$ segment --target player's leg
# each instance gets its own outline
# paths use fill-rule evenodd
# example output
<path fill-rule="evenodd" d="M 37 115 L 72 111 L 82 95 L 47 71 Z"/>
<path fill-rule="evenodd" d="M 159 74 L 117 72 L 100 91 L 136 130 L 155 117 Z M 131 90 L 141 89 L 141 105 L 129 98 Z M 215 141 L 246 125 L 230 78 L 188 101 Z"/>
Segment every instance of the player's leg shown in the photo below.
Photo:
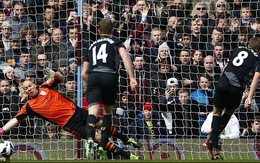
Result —
<path fill-rule="evenodd" d="M 106 149 L 106 145 L 109 139 L 108 139 L 110 135 L 110 131 L 112 123 L 112 110 L 114 106 L 116 100 L 118 89 L 118 76 L 117 74 L 113 74 L 105 73 L 107 74 L 102 74 L 102 76 L 100 78 L 100 83 L 102 90 L 102 95 L 101 93 L 102 99 L 102 101 L 104 105 L 103 114 L 103 120 L 101 128 L 101 137 L 100 150 L 104 150 Z"/>
<path fill-rule="evenodd" d="M 95 134 L 95 125 L 96 125 L 99 108 L 99 106 L 102 100 L 102 88 L 100 88 L 99 78 L 97 78 L 101 75 L 98 73 L 91 73 L 89 76 L 88 84 L 87 89 L 88 111 L 88 114 L 86 124 L 86 130 L 87 134 L 86 141 L 86 156 L 92 158 L 92 157 L 94 153 L 94 141 L 93 141 Z"/>
<path fill-rule="evenodd" d="M 111 127 L 112 123 L 112 110 L 114 105 L 105 105 L 105 107 L 103 111 L 103 120 L 102 125 L 100 129 L 101 129 L 101 141 L 99 149 L 100 151 L 104 156 L 105 158 L 108 157 L 104 155 L 106 155 L 105 148 L 106 150 L 106 145 L 109 140 Z"/>
<path fill-rule="evenodd" d="M 90 159 L 94 159 L 94 143 L 95 131 L 95 127 L 97 120 L 97 116 L 99 108 L 99 103 L 97 104 L 91 105 L 88 109 L 88 113 L 89 113 L 86 124 L 86 129 L 87 133 L 85 145 L 86 149 L 86 158 Z"/>
<path fill-rule="evenodd" d="M 228 102 L 229 95 L 227 93 L 230 87 L 228 78 L 224 76 L 222 76 L 216 85 L 214 100 L 213 113 L 213 117 L 211 125 L 211 131 L 209 139 L 204 143 L 206 144 L 209 151 L 212 155 L 212 159 L 219 159 L 221 158 L 219 152 L 219 147 L 220 121 L 222 112 Z"/>
<path fill-rule="evenodd" d="M 116 127 L 112 125 L 110 131 L 110 136 L 113 136 L 120 139 L 125 145 L 131 145 L 136 148 L 141 148 L 142 146 L 142 144 L 134 139 L 133 138 L 129 138 L 127 135 L 123 135 Z M 98 122 L 96 124 L 96 129 L 99 129 L 100 131 L 102 124 L 102 120 L 98 120 Z"/>
<path fill-rule="evenodd" d="M 121 148 L 114 144 L 113 142 L 109 141 L 108 140 L 107 144 L 106 144 L 104 149 L 99 149 L 99 155 L 100 159 L 107 159 L 107 152 L 111 152 L 115 154 L 118 154 L 128 159 L 133 160 L 142 160 L 143 158 L 143 156 L 139 156 L 135 155 L 129 151 L 125 151 Z M 100 144 L 101 140 L 101 133 L 97 131 L 95 135 L 95 139 L 94 139 L 96 143 Z"/>
<path fill-rule="evenodd" d="M 229 92 L 226 93 L 228 93 L 230 97 L 229 96 L 229 101 L 227 105 L 226 106 L 226 110 L 225 108 L 224 112 L 221 117 L 220 122 L 220 133 L 224 130 L 232 115 L 239 106 L 241 102 L 244 90 L 244 88 L 235 87 L 231 85 L 229 89 Z"/>

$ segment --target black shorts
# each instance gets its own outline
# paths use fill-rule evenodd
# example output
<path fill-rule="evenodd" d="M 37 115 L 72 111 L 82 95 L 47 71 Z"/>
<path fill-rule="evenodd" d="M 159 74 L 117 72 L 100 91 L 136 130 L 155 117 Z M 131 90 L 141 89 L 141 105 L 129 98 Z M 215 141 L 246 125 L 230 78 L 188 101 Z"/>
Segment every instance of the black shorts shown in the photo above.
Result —
<path fill-rule="evenodd" d="M 118 90 L 118 76 L 117 74 L 107 73 L 90 73 L 89 76 L 87 86 L 87 93 L 88 105 L 90 106 L 93 104 L 95 104 L 103 102 L 103 104 L 108 105 L 112 105 L 115 103 L 116 97 Z"/>
<path fill-rule="evenodd" d="M 86 128 L 87 130 L 86 123 L 88 115 L 88 111 L 81 108 L 80 109 L 78 106 L 73 115 L 63 128 L 65 130 L 79 137 L 86 138 L 87 134 Z"/>
<path fill-rule="evenodd" d="M 244 88 L 232 86 L 229 82 L 229 80 L 226 76 L 222 76 L 216 84 L 216 86 L 214 98 L 214 105 L 217 109 L 222 110 L 225 108 L 228 110 L 233 109 L 235 109 L 239 107 L 242 97 L 244 90 Z"/>

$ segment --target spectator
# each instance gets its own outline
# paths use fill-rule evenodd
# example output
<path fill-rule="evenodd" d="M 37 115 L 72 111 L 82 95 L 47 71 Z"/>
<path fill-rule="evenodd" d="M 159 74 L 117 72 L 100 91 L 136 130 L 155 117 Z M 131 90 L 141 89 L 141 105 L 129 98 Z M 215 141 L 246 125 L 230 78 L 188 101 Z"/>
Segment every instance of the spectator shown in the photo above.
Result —
<path fill-rule="evenodd" d="M 151 70 L 153 74 L 153 71 L 157 72 L 158 70 L 158 64 L 164 62 L 169 62 L 167 63 L 171 66 L 170 71 L 173 72 L 177 71 L 177 67 L 173 64 L 175 64 L 174 59 L 170 53 L 170 49 L 166 42 L 164 42 L 159 46 L 158 51 L 158 55 L 157 57 L 151 66 Z"/>
<path fill-rule="evenodd" d="M 152 20 L 156 18 L 157 17 L 153 17 L 154 13 L 147 5 L 147 4 L 146 0 L 138 0 L 136 4 L 133 8 L 133 15 L 134 21 L 136 25 L 135 26 L 135 30 L 133 34 L 134 37 L 137 38 L 146 39 L 150 38 L 147 34 L 147 32 L 150 32 L 152 27 L 150 26 L 154 23 L 152 22 L 156 22 L 156 20 Z M 151 37 L 152 39 L 152 36 Z"/>
<path fill-rule="evenodd" d="M 244 130 L 242 134 L 242 136 L 245 136 L 253 138 L 259 138 L 260 128 L 260 121 L 259 117 L 260 118 L 259 114 L 255 114 L 253 118 L 252 116 L 253 120 L 251 118 L 250 122 L 251 120 L 251 126 L 245 129 Z"/>
<path fill-rule="evenodd" d="M 200 50 L 194 50 L 192 53 L 191 57 L 192 61 L 193 66 L 194 65 L 197 65 L 198 66 L 198 70 L 200 73 L 203 69 L 204 57 L 202 56 L 204 56 L 202 51 Z"/>
<path fill-rule="evenodd" d="M 205 52 L 206 56 L 208 55 L 212 55 L 213 57 L 214 46 L 216 43 L 220 43 L 223 44 L 224 48 L 224 57 L 230 58 L 229 57 L 229 51 L 231 46 L 228 46 L 230 45 L 224 43 L 225 39 L 224 41 L 223 31 L 222 28 L 218 27 L 217 27 L 213 29 L 211 36 L 211 42 L 207 42 L 204 47 L 203 49 Z"/>
<path fill-rule="evenodd" d="M 12 29 L 10 23 L 8 21 L 4 21 L 1 26 L 1 37 L 0 46 L 5 48 L 4 49 L 5 52 L 9 50 L 11 47 L 10 37 Z"/>
<path fill-rule="evenodd" d="M 235 139 L 240 137 L 240 133 L 239 128 L 240 130 L 239 121 L 235 115 L 233 114 L 230 119 L 228 123 L 223 131 L 220 135 L 220 138 L 223 139 Z M 211 130 L 211 125 L 213 116 L 213 112 L 212 112 L 210 113 L 209 113 L 206 119 L 201 127 L 201 132 L 205 133 L 210 134 Z"/>
<path fill-rule="evenodd" d="M 5 15 L 4 11 L 0 9 L 0 26 L 2 26 L 3 22 L 7 20 L 7 16 Z"/>
<path fill-rule="evenodd" d="M 129 103 L 128 97 L 129 99 L 129 92 L 125 91 L 123 93 L 118 96 L 122 98 L 118 100 L 120 101 L 119 102 L 117 105 L 116 109 L 113 110 L 113 124 L 118 128 L 119 128 L 122 134 L 129 134 L 129 125 L 130 125 L 132 121 L 134 121 L 137 116 L 135 109 L 134 103 L 130 102 Z"/>
<path fill-rule="evenodd" d="M 9 64 L 5 62 L 5 55 L 4 48 L 1 48 L 0 46 L 0 79 L 3 79 L 2 77 L 4 76 L 2 74 L 1 76 L 1 71 L 3 71 L 4 67 L 9 66 Z"/>
<path fill-rule="evenodd" d="M 177 11 L 170 15 L 169 19 L 168 20 L 167 28 L 166 29 L 167 37 L 168 41 L 178 42 L 178 41 L 186 29 L 186 23 L 184 19 L 183 11 Z"/>
<path fill-rule="evenodd" d="M 134 56 L 137 55 L 142 55 L 143 53 L 143 45 L 140 39 L 138 39 L 130 38 L 130 48 L 128 52 L 128 53 L 130 56 L 132 60 L 134 60 Z"/>
<path fill-rule="evenodd" d="M 260 130 L 260 117 L 259 113 L 255 113 L 254 117 L 249 121 L 251 122 L 250 127 L 249 127 L 245 129 L 244 130 L 241 136 L 246 137 L 252 138 L 254 139 L 253 142 L 252 146 L 255 160 L 260 160 L 260 140 L 259 136 Z"/>
<path fill-rule="evenodd" d="M 190 91 L 187 89 L 179 89 L 178 94 L 178 100 L 172 112 L 173 126 L 173 132 L 172 134 L 177 138 L 182 138 L 191 137 L 198 138 L 200 134 L 199 129 L 199 118 L 198 114 L 200 110 L 200 107 L 196 101 L 191 100 L 190 95 Z"/>
<path fill-rule="evenodd" d="M 254 22 L 252 22 L 251 27 L 252 30 L 250 30 L 250 34 L 256 37 L 259 37 L 260 35 L 260 18 L 256 18 L 256 21 Z"/>
<path fill-rule="evenodd" d="M 165 91 L 166 85 L 168 83 L 166 83 L 168 79 L 173 77 L 173 73 L 170 72 L 170 67 L 171 67 L 169 63 L 166 63 L 162 62 L 158 64 L 159 68 L 158 72 L 153 74 L 151 78 L 151 92 L 153 93 L 152 95 L 153 103 L 156 109 L 160 111 L 167 111 L 165 110 L 160 110 L 166 108 L 160 108 L 159 104 L 160 105 L 158 97 L 161 97 L 165 95 Z"/>
<path fill-rule="evenodd" d="M 192 100 L 197 102 L 199 104 L 207 106 L 198 112 L 199 116 L 199 123 L 201 127 L 202 125 L 206 119 L 207 114 L 213 110 L 213 99 L 215 92 L 211 85 L 212 83 L 212 77 L 207 74 L 200 74 L 199 77 L 199 88 L 196 90 L 192 92 L 190 96 Z M 204 136 L 206 134 L 201 134 L 201 136 Z"/>
<path fill-rule="evenodd" d="M 7 50 L 5 54 L 6 58 L 5 58 L 7 63 L 12 66 L 15 67 L 18 62 L 19 62 L 21 53 L 21 41 L 20 34 L 12 34 L 10 37 L 11 45 L 11 47 L 8 51 Z"/>
<path fill-rule="evenodd" d="M 65 17 L 66 21 L 66 28 L 62 29 L 64 35 L 70 34 L 70 30 L 69 32 L 70 27 L 78 28 L 77 27 L 77 25 L 79 25 L 78 19 L 78 15 L 77 11 L 73 10 L 67 12 L 70 14 L 68 14 L 68 18 L 67 16 Z"/>
<path fill-rule="evenodd" d="M 21 80 L 25 80 L 25 74 L 29 69 L 34 70 L 35 70 L 35 68 L 30 62 L 31 56 L 28 51 L 27 49 L 24 49 L 21 54 L 20 57 L 20 65 L 16 67 L 15 68 L 14 70 L 15 76 L 18 80 L 18 82 L 19 84 Z"/>
<path fill-rule="evenodd" d="M 222 28 L 224 40 L 226 43 L 231 41 L 232 40 L 234 36 L 232 35 L 231 26 L 230 24 L 231 20 L 227 18 L 219 18 L 215 21 L 217 22 L 216 25 L 217 23 L 216 27 L 218 27 Z M 210 33 L 212 33 L 211 31 Z"/>
<path fill-rule="evenodd" d="M 216 65 L 214 57 L 210 55 L 209 55 L 205 57 L 204 60 L 204 70 L 201 72 L 199 73 L 203 73 L 201 74 L 205 73 L 209 75 L 213 78 L 213 82 L 219 81 L 217 80 L 220 78 L 221 74 L 221 68 L 217 65 Z"/>
<path fill-rule="evenodd" d="M 166 29 L 167 23 L 167 18 L 169 18 L 169 17 L 177 12 L 184 12 L 182 13 L 183 17 L 188 17 L 189 13 L 188 12 L 190 11 L 186 10 L 185 9 L 185 5 L 183 1 L 184 0 L 168 0 L 166 6 L 165 5 L 162 9 L 161 16 L 160 22 L 161 20 L 161 24 L 160 28 L 162 29 Z"/>
<path fill-rule="evenodd" d="M 2 8 L 6 16 L 10 16 L 12 12 L 12 1 L 10 0 L 5 0 L 1 2 L 0 3 L 0 8 Z"/>
<path fill-rule="evenodd" d="M 31 29 L 37 29 L 36 24 L 25 12 L 24 5 L 22 2 L 18 2 L 16 3 L 15 3 L 12 14 L 10 16 L 7 20 L 8 20 L 12 27 L 13 32 L 16 33 L 20 33 L 20 32 L 23 28 L 27 26 Z"/>
<path fill-rule="evenodd" d="M 202 48 L 206 45 L 205 44 L 208 40 L 207 35 L 202 33 L 202 30 L 203 22 L 201 18 L 192 18 L 189 25 L 191 34 L 191 44 L 192 50 L 199 50 L 204 49 Z"/>
<path fill-rule="evenodd" d="M 51 62 L 47 59 L 47 55 L 44 53 L 39 53 L 37 56 L 37 60 L 35 68 L 36 72 L 36 77 L 37 75 L 36 79 L 37 77 L 36 82 L 37 86 L 41 85 L 42 82 L 43 84 L 44 78 L 44 71 L 47 67 L 51 68 L 52 66 L 51 67 Z"/>
<path fill-rule="evenodd" d="M 169 78 L 167 81 L 167 83 L 164 96 L 159 96 L 159 109 L 162 117 L 163 117 L 166 127 L 169 132 L 169 134 L 172 134 L 172 120 L 173 122 L 172 116 L 172 112 L 174 112 L 174 108 L 177 101 L 177 90 L 179 87 L 178 81 L 177 79 L 173 77 L 174 78 Z"/>
<path fill-rule="evenodd" d="M 0 122 L 2 126 L 8 122 L 8 119 L 12 118 L 13 116 L 17 114 L 20 109 L 19 102 L 19 97 L 17 93 L 18 92 L 15 92 L 11 91 L 11 86 L 8 80 L 0 80 L 0 104 L 1 112 L 0 116 L 1 118 Z M 18 129 L 16 128 L 15 128 L 8 133 L 1 137 L 5 140 L 15 136 L 18 134 Z M 19 134 L 24 134 L 24 132 L 20 133 Z"/>
<path fill-rule="evenodd" d="M 68 74 L 68 75 L 73 76 L 75 76 L 76 78 L 77 72 L 77 68 L 78 64 L 77 66 L 78 60 L 75 58 L 69 58 L 68 63 L 69 61 Z"/>
<path fill-rule="evenodd" d="M 67 59 L 60 59 L 59 61 L 59 65 L 58 72 L 60 72 L 65 78 L 67 76 L 68 72 L 68 63 Z"/>
<path fill-rule="evenodd" d="M 162 31 L 157 27 L 156 27 L 152 29 L 151 34 L 150 40 L 152 41 L 147 41 L 144 48 L 144 52 L 146 56 L 145 61 L 148 63 L 154 63 L 154 62 L 158 55 L 158 50 L 160 43 L 162 40 Z"/>
<path fill-rule="evenodd" d="M 191 64 L 191 55 L 189 50 L 184 49 L 180 52 L 179 56 L 179 60 L 180 64 L 176 64 L 177 69 L 175 77 L 176 76 L 178 78 L 182 81 L 182 86 L 186 88 L 194 88 L 198 87 L 196 85 L 198 70 L 198 66 Z"/>
<path fill-rule="evenodd" d="M 40 16 L 36 19 L 38 20 L 37 23 L 37 32 L 39 37 L 44 31 L 47 31 L 50 36 L 52 34 L 52 30 L 56 28 L 59 28 L 59 23 L 57 19 L 55 14 L 56 12 L 55 13 L 55 8 L 52 6 L 46 5 L 48 6 L 44 6 L 44 11 L 43 15 L 38 15 Z"/>
<path fill-rule="evenodd" d="M 158 113 L 154 111 L 153 107 L 151 102 L 147 102 L 143 107 L 143 111 L 137 115 L 137 117 L 130 125 L 130 129 L 131 137 L 133 137 L 139 139 L 149 139 L 162 138 L 166 133 L 164 128 L 161 124 L 160 119 Z"/>
<path fill-rule="evenodd" d="M 134 65 L 133 70 L 134 68 L 134 74 L 137 81 L 137 87 L 136 91 L 132 91 L 129 87 L 125 89 L 121 87 L 121 92 L 124 92 L 125 90 L 129 92 L 129 97 L 128 95 L 129 101 L 135 104 L 136 111 L 136 115 L 141 112 L 142 112 L 142 109 L 144 102 L 149 100 L 150 92 L 149 88 L 150 84 L 150 72 L 145 65 L 144 57 L 141 55 L 135 55 L 135 59 L 133 63 Z M 126 74 L 126 70 L 125 69 L 121 69 L 121 75 L 120 80 L 123 86 L 129 86 L 129 84 L 127 84 L 129 81 L 129 79 Z"/>
<path fill-rule="evenodd" d="M 159 104 L 165 104 L 169 105 L 171 104 L 175 104 L 177 100 L 177 92 L 179 85 L 178 79 L 177 79 L 173 77 L 171 79 L 170 77 L 167 81 L 165 92 L 166 93 L 162 96 L 159 96 Z M 171 109 L 167 110 L 170 111 L 170 110 Z M 159 107 L 161 108 L 163 107 Z M 162 110 L 164 109 L 160 109 Z"/>
<path fill-rule="evenodd" d="M 25 27 L 25 29 L 24 27 L 20 33 L 21 33 L 21 47 L 23 48 L 27 48 L 29 50 L 29 54 L 31 54 L 31 62 L 34 63 L 36 62 L 36 47 L 35 49 L 36 43 L 36 30 L 28 28 L 29 27 Z"/>
<path fill-rule="evenodd" d="M 250 32 L 248 27 L 240 27 L 239 31 L 237 32 L 238 34 L 233 33 L 235 34 L 233 34 L 234 38 L 234 40 L 231 45 L 232 45 L 232 49 L 234 49 L 238 47 L 247 47 L 248 42 L 251 37 L 249 32 Z M 237 37 L 234 36 L 238 35 L 237 36 Z"/>
<path fill-rule="evenodd" d="M 43 35 L 41 39 L 42 39 L 42 43 L 41 46 L 38 47 L 38 49 L 41 53 L 45 53 L 48 57 L 48 60 L 51 61 L 53 69 L 56 70 L 58 69 L 59 65 L 59 59 L 63 59 L 68 57 L 67 54 L 67 48 L 64 46 L 60 46 L 61 44 L 61 42 L 64 38 L 63 34 L 60 28 L 55 28 L 54 30 L 53 28 L 51 39 L 49 44 L 49 42 L 48 35 L 46 39 L 46 34 Z"/>
<path fill-rule="evenodd" d="M 14 75 L 14 68 L 10 66 L 6 66 L 6 68 L 5 66 L 3 72 L 4 74 L 5 80 L 9 81 L 11 87 L 11 91 L 13 92 L 17 92 L 19 95 L 20 90 L 19 92 L 19 85 Z"/>
<path fill-rule="evenodd" d="M 60 45 L 61 45 L 60 49 L 63 50 L 67 50 L 65 51 L 61 51 L 60 57 L 63 58 L 73 58 L 77 57 L 77 51 L 79 50 L 78 45 L 78 30 L 77 26 L 69 26 L 68 29 L 68 37 L 65 37 L 67 38 L 62 40 Z"/>
<path fill-rule="evenodd" d="M 239 120 L 240 130 L 242 134 L 240 135 L 245 137 L 248 131 L 248 127 L 249 129 L 251 125 L 251 121 L 254 117 L 254 113 L 258 113 L 259 112 L 259 108 L 256 101 L 258 97 L 256 92 L 255 96 L 252 100 L 250 107 L 246 108 L 244 107 L 245 101 L 248 97 L 249 91 L 249 89 L 246 89 L 243 93 L 243 94 L 239 108 L 239 109 L 235 114 L 238 118 Z"/>
<path fill-rule="evenodd" d="M 218 0 L 215 5 L 215 12 L 211 15 L 213 19 L 224 18 L 230 18 L 231 16 L 231 14 L 229 10 L 229 6 L 227 2 L 224 0 Z"/>
<path fill-rule="evenodd" d="M 215 62 L 216 66 L 220 68 L 221 73 L 223 72 L 228 62 L 228 58 L 225 58 L 224 55 L 224 49 L 223 44 L 218 43 L 216 44 L 215 44 L 213 53 L 215 60 Z"/>
<path fill-rule="evenodd" d="M 240 13 L 240 25 L 246 27 L 250 27 L 252 22 L 255 21 L 253 17 L 252 19 L 252 13 L 251 9 L 249 5 L 242 5 Z"/>
<path fill-rule="evenodd" d="M 173 43 L 171 41 L 167 40 L 167 42 L 170 48 L 171 47 L 176 47 L 172 53 L 172 54 L 176 63 L 178 56 L 178 55 L 182 49 L 192 50 L 191 37 L 192 36 L 188 33 L 183 33 L 180 39 Z"/>
<path fill-rule="evenodd" d="M 202 20 L 203 24 L 203 33 L 211 33 L 213 28 L 216 26 L 215 20 L 211 18 L 210 17 L 208 6 L 206 2 L 203 2 L 201 1 L 197 3 L 194 7 L 191 16 L 192 14 L 193 18 L 200 18 Z"/>
<path fill-rule="evenodd" d="M 228 1 L 226 2 L 230 2 L 229 3 L 231 14 L 232 12 L 232 17 L 237 18 L 241 17 L 240 16 L 242 4 L 245 3 L 241 0 L 234 0 L 230 1 L 231 2 Z"/>

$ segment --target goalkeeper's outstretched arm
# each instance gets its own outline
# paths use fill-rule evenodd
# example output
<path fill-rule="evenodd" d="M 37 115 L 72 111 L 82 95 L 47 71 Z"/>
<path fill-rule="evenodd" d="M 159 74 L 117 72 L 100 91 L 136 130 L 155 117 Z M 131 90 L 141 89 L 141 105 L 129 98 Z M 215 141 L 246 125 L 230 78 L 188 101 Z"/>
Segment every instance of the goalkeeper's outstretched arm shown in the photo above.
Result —
<path fill-rule="evenodd" d="M 14 118 L 12 119 L 1 128 L 0 129 L 0 134 L 4 134 L 4 133 L 9 131 L 18 125 L 19 123 L 17 118 Z"/>

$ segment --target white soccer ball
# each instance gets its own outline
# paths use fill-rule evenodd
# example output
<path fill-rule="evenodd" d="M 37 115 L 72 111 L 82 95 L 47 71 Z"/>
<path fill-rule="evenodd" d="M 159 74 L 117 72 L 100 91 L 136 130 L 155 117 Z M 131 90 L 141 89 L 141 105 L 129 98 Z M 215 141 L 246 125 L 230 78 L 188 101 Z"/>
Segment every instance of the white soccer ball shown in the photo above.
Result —
<path fill-rule="evenodd" d="M 14 146 L 12 142 L 8 141 L 4 141 L 3 143 L 0 143 L 0 154 L 5 157 L 8 157 L 12 155 L 14 151 Z"/>

